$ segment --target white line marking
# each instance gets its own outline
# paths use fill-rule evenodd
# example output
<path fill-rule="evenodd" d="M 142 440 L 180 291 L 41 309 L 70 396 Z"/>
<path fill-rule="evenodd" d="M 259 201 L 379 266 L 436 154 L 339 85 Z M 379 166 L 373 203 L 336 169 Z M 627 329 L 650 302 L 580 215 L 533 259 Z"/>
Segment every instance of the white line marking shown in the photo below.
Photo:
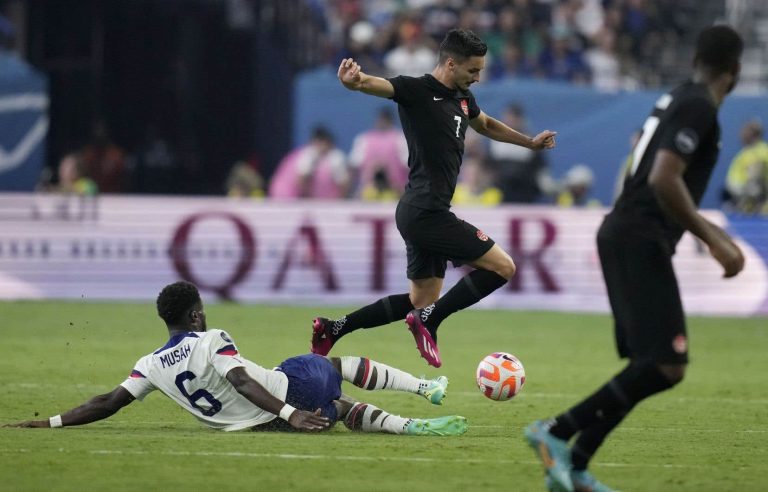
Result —
<path fill-rule="evenodd" d="M 57 448 L 58 452 L 67 454 L 86 453 L 93 455 L 136 455 L 161 456 L 232 457 L 273 459 L 296 460 L 325 460 L 375 462 L 387 461 L 396 462 L 447 463 L 486 464 L 511 464 L 535 466 L 541 466 L 540 461 L 530 460 L 515 460 L 499 459 L 495 460 L 481 459 L 454 459 L 415 457 L 410 456 L 406 457 L 361 456 L 278 453 L 228 452 L 166 450 L 162 451 L 130 451 L 105 449 L 89 450 L 71 450 L 64 448 Z M 709 464 L 625 463 L 602 462 L 595 463 L 594 467 L 625 468 L 705 469 L 712 468 Z M 33 451 L 27 448 L 9 449 L 0 449 L 0 453 L 29 453 Z M 740 466 L 737 470 L 749 470 L 750 466 Z M 40 454 L 41 450 L 36 448 L 35 453 Z"/>

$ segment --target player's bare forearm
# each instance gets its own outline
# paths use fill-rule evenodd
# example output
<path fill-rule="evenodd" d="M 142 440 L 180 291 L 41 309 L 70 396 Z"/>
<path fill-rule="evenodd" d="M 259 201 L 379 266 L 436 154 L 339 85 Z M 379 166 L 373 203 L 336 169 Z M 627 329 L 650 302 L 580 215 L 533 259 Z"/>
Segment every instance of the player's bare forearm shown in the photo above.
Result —
<path fill-rule="evenodd" d="M 471 127 L 480 134 L 497 141 L 513 144 L 534 150 L 539 150 L 551 148 L 555 147 L 555 142 L 554 138 L 557 133 L 547 130 L 532 138 L 511 128 L 502 122 L 481 112 L 479 116 L 469 121 Z"/>
<path fill-rule="evenodd" d="M 259 383 L 248 375 L 244 368 L 241 367 L 232 369 L 228 372 L 226 377 L 239 393 L 255 405 L 275 415 L 279 415 L 280 411 L 285 403 L 274 396 L 270 393 Z"/>
<path fill-rule="evenodd" d="M 253 404 L 275 415 L 281 415 L 281 411 L 287 404 L 274 396 L 270 393 L 259 383 L 248 375 L 243 367 L 238 367 L 229 371 L 226 376 L 228 380 L 242 396 L 249 400 Z M 319 408 L 315 413 L 294 409 L 287 421 L 295 428 L 308 431 L 316 431 L 326 429 L 330 426 L 330 422 L 328 418 L 320 415 Z"/>
<path fill-rule="evenodd" d="M 60 415 L 62 426 L 74 426 L 87 424 L 107 418 L 111 416 L 135 399 L 129 392 L 122 387 L 119 387 L 109 393 L 96 396 L 85 403 Z M 50 420 L 38 420 L 34 421 L 27 421 L 8 425 L 15 427 L 26 427 L 45 428 L 50 427 Z"/>
<path fill-rule="evenodd" d="M 360 66 L 352 59 L 343 59 L 338 70 L 337 76 L 344 87 L 350 90 L 359 91 L 367 94 L 385 98 L 390 98 L 394 96 L 394 88 L 390 82 L 383 78 L 366 74 L 362 72 Z"/>
<path fill-rule="evenodd" d="M 661 150 L 658 154 L 648 180 L 664 212 L 677 223 L 709 245 L 715 240 L 715 233 L 710 224 L 704 217 L 700 215 L 697 208 L 683 179 L 683 174 L 686 168 L 686 164 L 682 159 L 672 152 Z"/>

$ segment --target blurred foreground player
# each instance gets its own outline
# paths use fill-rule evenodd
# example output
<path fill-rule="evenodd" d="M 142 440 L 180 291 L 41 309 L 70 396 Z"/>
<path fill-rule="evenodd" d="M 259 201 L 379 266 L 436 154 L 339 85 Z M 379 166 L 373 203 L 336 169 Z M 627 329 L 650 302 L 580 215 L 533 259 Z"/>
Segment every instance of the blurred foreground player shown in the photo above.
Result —
<path fill-rule="evenodd" d="M 390 414 L 370 404 L 356 402 L 340 392 L 342 379 L 368 390 L 388 389 L 419 394 L 434 404 L 442 404 L 448 382 L 444 376 L 431 381 L 419 379 L 407 373 L 368 359 L 357 357 L 327 358 L 312 354 L 290 358 L 271 371 L 241 357 L 231 338 L 222 330 L 207 330 L 205 314 L 197 288 L 188 282 L 178 282 L 164 287 L 157 300 L 158 315 L 166 322 L 170 339 L 164 346 L 139 360 L 128 378 L 110 393 L 95 397 L 78 407 L 49 419 L 22 422 L 9 425 L 17 427 L 56 427 L 82 425 L 107 418 L 136 399 L 141 400 L 154 390 L 159 390 L 207 426 L 228 431 L 246 429 L 319 431 L 328 429 L 339 419 L 352 430 L 417 435 L 461 435 L 467 430 L 466 418 L 456 416 L 428 419 L 409 419 Z"/>
<path fill-rule="evenodd" d="M 717 119 L 718 108 L 737 83 L 743 46 L 740 36 L 729 26 L 714 26 L 700 33 L 695 54 L 693 78 L 659 98 L 643 127 L 643 132 L 634 149 L 633 164 L 627 175 L 622 192 L 613 209 L 604 219 L 597 236 L 598 251 L 615 323 L 616 341 L 620 357 L 629 359 L 629 364 L 595 393 L 552 420 L 535 422 L 526 428 L 525 435 L 545 466 L 548 489 L 562 491 L 610 491 L 608 487 L 596 480 L 587 470 L 588 463 L 607 436 L 640 401 L 674 386 L 683 379 L 688 360 L 688 352 L 685 319 L 672 261 L 675 248 L 684 231 L 690 231 L 706 244 L 712 257 L 722 265 L 725 278 L 736 276 L 744 267 L 744 255 L 726 232 L 700 215 L 697 209 L 717 160 L 720 144 L 720 129 Z M 568 441 L 575 437 L 575 441 L 569 449 Z"/>

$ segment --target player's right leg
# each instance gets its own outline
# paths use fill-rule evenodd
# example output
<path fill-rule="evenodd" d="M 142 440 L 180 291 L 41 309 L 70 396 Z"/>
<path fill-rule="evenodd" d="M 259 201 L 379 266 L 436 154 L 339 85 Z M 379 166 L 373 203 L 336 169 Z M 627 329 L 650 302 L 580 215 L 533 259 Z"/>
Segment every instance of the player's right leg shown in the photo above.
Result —
<path fill-rule="evenodd" d="M 418 378 L 406 372 L 379 362 L 365 358 L 352 356 L 345 356 L 341 357 L 334 357 L 329 359 L 344 380 L 366 390 L 374 390 L 385 389 L 408 392 L 420 395 L 435 405 L 440 405 L 447 394 L 448 379 L 444 376 L 429 380 Z"/>
<path fill-rule="evenodd" d="M 412 334 L 416 343 L 417 349 L 422 357 L 431 365 L 435 367 L 440 367 L 442 363 L 436 340 L 436 332 L 431 331 L 422 321 L 422 316 L 425 312 L 424 308 L 431 310 L 434 301 L 438 299 L 443 285 L 443 278 L 431 276 L 426 278 L 410 278 L 410 292 L 412 303 L 416 308 L 407 314 L 405 319 L 409 330 Z"/>
<path fill-rule="evenodd" d="M 545 469 L 547 485 L 550 490 L 558 492 L 570 492 L 574 491 L 572 481 L 570 477 L 572 467 L 570 457 L 571 452 L 566 441 L 558 438 L 550 434 L 549 429 L 553 423 L 541 420 L 531 423 L 524 431 L 527 441 L 543 464 Z"/>
<path fill-rule="evenodd" d="M 318 317 L 313 320 L 313 330 L 311 344 L 311 352 L 320 355 L 327 355 L 338 340 L 345 335 L 361 328 L 370 328 L 384 325 L 404 319 L 407 313 L 415 307 L 411 302 L 409 294 L 398 294 L 382 298 L 373 303 L 335 320 L 322 317 Z"/>

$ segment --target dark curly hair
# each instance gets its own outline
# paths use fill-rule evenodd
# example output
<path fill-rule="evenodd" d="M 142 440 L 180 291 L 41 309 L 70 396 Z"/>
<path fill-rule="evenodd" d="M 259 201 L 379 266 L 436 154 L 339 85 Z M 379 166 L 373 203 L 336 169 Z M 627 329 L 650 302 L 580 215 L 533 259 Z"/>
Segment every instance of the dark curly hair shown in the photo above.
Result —
<path fill-rule="evenodd" d="M 156 303 L 158 315 L 169 325 L 182 324 L 185 316 L 196 304 L 201 302 L 200 294 L 197 288 L 194 284 L 183 281 L 179 281 L 164 287 L 158 296 Z"/>
<path fill-rule="evenodd" d="M 743 42 L 739 34 L 731 27 L 724 25 L 716 25 L 703 30 L 698 36 L 694 61 L 694 66 L 703 66 L 712 71 L 713 75 L 735 71 L 743 50 Z"/>
<path fill-rule="evenodd" d="M 438 57 L 440 64 L 444 63 L 449 57 L 453 58 L 456 62 L 461 63 L 473 56 L 484 56 L 488 49 L 486 44 L 474 33 L 470 30 L 454 29 L 447 33 L 440 45 Z"/>

